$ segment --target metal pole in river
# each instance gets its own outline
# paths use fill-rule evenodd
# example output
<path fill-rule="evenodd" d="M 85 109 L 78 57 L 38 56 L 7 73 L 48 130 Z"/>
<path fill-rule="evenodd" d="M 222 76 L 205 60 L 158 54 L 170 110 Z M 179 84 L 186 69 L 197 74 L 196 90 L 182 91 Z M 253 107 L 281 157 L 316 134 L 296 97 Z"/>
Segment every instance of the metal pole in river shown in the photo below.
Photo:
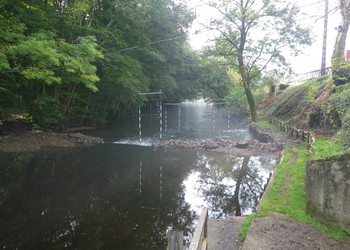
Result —
<path fill-rule="evenodd" d="M 165 107 L 165 132 L 167 132 L 167 121 L 168 115 L 167 114 L 167 110 Z"/>
<path fill-rule="evenodd" d="M 181 125 L 181 103 L 178 107 L 178 129 L 179 131 L 181 127 L 180 123 Z"/>
<path fill-rule="evenodd" d="M 212 112 L 213 110 L 213 133 L 215 133 L 215 125 L 216 115 L 214 107 L 213 106 Z"/>
<path fill-rule="evenodd" d="M 141 190 L 142 185 L 141 187 L 142 183 L 142 161 L 140 161 L 139 165 L 140 163 L 140 169 L 139 184 L 139 190 L 140 196 L 141 198 L 142 188 Z"/>
<path fill-rule="evenodd" d="M 162 178 L 162 166 L 160 166 L 160 198 L 162 201 L 162 187 L 163 183 Z"/>
<path fill-rule="evenodd" d="M 160 139 L 162 139 L 163 129 L 163 111 L 162 102 L 160 99 L 159 103 L 160 107 L 159 111 L 160 115 L 159 118 L 160 116 L 159 120 L 160 118 Z"/>
<path fill-rule="evenodd" d="M 139 117 L 139 138 L 140 142 L 142 142 L 142 138 L 141 125 L 141 108 L 139 105 L 139 111 L 138 109 Z"/>
<path fill-rule="evenodd" d="M 227 114 L 228 124 L 228 132 L 230 129 L 230 111 L 229 109 Z"/>

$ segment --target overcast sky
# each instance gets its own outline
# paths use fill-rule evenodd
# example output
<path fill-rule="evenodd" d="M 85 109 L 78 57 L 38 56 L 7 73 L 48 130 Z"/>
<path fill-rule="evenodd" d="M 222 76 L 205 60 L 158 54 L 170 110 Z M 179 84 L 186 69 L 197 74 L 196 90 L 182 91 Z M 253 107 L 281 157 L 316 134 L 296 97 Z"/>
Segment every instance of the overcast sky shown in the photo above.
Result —
<path fill-rule="evenodd" d="M 301 11 L 307 14 L 307 16 L 302 18 L 302 22 L 311 27 L 313 32 L 315 41 L 312 46 L 306 48 L 303 55 L 301 55 L 296 58 L 288 57 L 293 69 L 297 73 L 305 73 L 311 71 L 316 70 L 321 68 L 323 34 L 325 6 L 324 0 L 289 0 L 297 3 L 301 7 Z M 190 41 L 191 47 L 197 50 L 199 50 L 206 45 L 215 37 L 215 33 L 211 32 L 203 32 L 203 27 L 202 23 L 207 24 L 209 23 L 210 19 L 217 18 L 221 15 L 212 8 L 206 5 L 207 0 L 192 0 L 188 2 L 188 6 L 192 8 L 197 13 L 197 18 L 194 22 L 191 30 Z M 340 24 L 340 13 L 334 11 L 329 14 L 328 21 L 327 57 L 327 67 L 331 66 L 330 61 L 334 46 L 337 33 L 336 27 Z M 329 0 L 329 10 L 335 9 L 339 1 Z M 197 30 L 202 30 L 202 32 L 195 34 Z"/>

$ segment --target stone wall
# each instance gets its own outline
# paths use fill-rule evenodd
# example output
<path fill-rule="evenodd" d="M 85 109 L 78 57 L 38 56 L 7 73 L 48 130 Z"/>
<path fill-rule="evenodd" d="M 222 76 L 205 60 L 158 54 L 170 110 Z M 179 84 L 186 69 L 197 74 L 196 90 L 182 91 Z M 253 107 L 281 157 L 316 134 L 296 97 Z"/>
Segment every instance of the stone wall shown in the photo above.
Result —
<path fill-rule="evenodd" d="M 306 166 L 305 187 L 307 199 L 307 212 L 324 222 L 340 226 L 348 233 L 350 233 L 350 154 L 340 156 L 336 156 L 315 160 L 309 161 Z"/>
<path fill-rule="evenodd" d="M 249 131 L 253 138 L 254 138 L 260 142 L 265 143 L 273 143 L 275 142 L 273 138 L 268 134 L 263 132 L 258 129 L 255 123 L 250 123 L 248 127 Z"/>

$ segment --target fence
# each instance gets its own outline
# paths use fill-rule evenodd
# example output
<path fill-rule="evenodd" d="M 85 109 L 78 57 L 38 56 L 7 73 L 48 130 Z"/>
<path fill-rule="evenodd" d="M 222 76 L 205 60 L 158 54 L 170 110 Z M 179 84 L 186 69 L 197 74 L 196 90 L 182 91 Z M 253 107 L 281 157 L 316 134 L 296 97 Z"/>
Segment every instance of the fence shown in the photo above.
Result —
<path fill-rule="evenodd" d="M 299 129 L 293 126 L 287 125 L 284 123 L 274 118 L 270 118 L 270 123 L 274 125 L 280 129 L 281 131 L 286 133 L 293 137 L 297 138 L 310 144 L 312 144 L 315 140 L 315 138 L 313 134 L 309 131 L 305 131 L 301 129 Z"/>
<path fill-rule="evenodd" d="M 288 78 L 284 78 L 280 83 L 281 84 L 293 85 L 297 85 L 306 81 L 311 80 L 318 77 L 322 76 L 321 69 L 319 70 L 317 70 L 306 73 L 296 75 L 296 76 Z M 330 74 L 332 73 L 331 68 L 332 67 L 327 67 L 325 70 L 325 74 Z"/>

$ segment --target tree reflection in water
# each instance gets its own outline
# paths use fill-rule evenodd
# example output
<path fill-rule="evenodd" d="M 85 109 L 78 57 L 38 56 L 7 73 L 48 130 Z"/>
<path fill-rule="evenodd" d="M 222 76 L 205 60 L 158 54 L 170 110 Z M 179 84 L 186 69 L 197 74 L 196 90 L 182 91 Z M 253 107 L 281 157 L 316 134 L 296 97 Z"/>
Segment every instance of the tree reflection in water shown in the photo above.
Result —
<path fill-rule="evenodd" d="M 202 197 L 207 202 L 207 206 L 211 209 L 211 217 L 216 218 L 221 218 L 227 215 L 234 215 L 238 216 L 250 214 L 254 212 L 270 173 L 272 172 L 275 164 L 275 159 L 268 157 L 234 157 L 230 155 L 224 155 L 213 157 L 206 155 L 202 156 L 197 163 L 199 173 L 196 187 L 198 195 Z"/>
<path fill-rule="evenodd" d="M 194 222 L 197 216 L 193 208 L 193 200 L 186 199 L 188 188 L 185 180 L 195 175 L 198 181 L 196 187 L 200 196 L 204 197 L 216 218 L 229 214 L 248 214 L 256 206 L 262 187 L 270 170 L 267 166 L 275 165 L 272 158 L 236 158 L 228 155 L 190 151 L 170 152 L 158 151 L 154 152 L 149 148 L 104 144 L 95 147 L 45 151 L 36 153 L 10 154 L 1 153 L 0 172 L 0 247 L 5 249 L 63 249 L 165 249 L 168 229 L 182 230 L 188 241 L 194 230 Z"/>
<path fill-rule="evenodd" d="M 137 152 L 133 149 L 111 145 L 102 145 L 97 147 L 65 150 L 58 150 L 50 152 L 19 154 L 1 154 L 0 174 L 0 243 L 1 248 L 12 249 L 77 249 L 166 249 L 167 229 L 172 228 L 183 231 L 185 235 L 191 235 L 194 229 L 193 223 L 197 216 L 184 199 L 184 188 L 182 184 L 183 180 L 193 167 L 197 159 L 197 154 L 182 152 L 182 159 L 179 152 L 154 152 L 148 148 L 136 148 Z M 142 159 L 144 166 L 142 170 L 142 189 L 141 196 L 139 182 L 140 172 L 139 163 Z M 162 190 L 160 190 L 160 169 L 158 165 L 162 165 L 163 183 Z"/>

